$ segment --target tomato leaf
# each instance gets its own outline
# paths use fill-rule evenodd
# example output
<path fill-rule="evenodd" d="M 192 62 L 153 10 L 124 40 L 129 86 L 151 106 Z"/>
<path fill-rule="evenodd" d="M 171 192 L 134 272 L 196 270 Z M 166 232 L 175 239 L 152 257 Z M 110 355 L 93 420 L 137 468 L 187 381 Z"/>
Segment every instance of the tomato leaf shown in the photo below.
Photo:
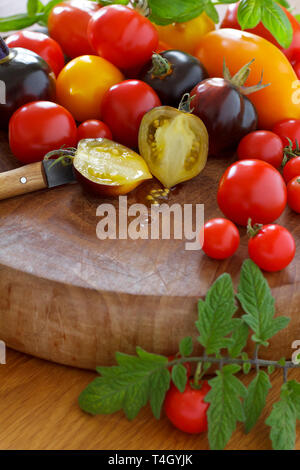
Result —
<path fill-rule="evenodd" d="M 246 433 L 250 432 L 250 431 L 254 426 L 259 418 L 265 406 L 268 392 L 271 387 L 269 376 L 264 371 L 260 370 L 250 384 L 248 388 L 248 393 L 245 399 L 244 404 L 245 416 L 246 414 L 245 427 Z"/>
<path fill-rule="evenodd" d="M 200 343 L 206 350 L 207 354 L 218 354 L 221 349 L 233 345 L 233 340 L 227 337 L 235 328 L 237 324 L 237 319 L 232 318 L 237 309 L 236 305 L 231 277 L 227 274 L 222 274 L 215 282 L 208 292 L 205 301 L 199 299 L 198 308 L 199 315 L 196 325 L 200 335 L 198 339 Z"/>
<path fill-rule="evenodd" d="M 88 385 L 79 397 L 79 404 L 82 409 L 87 412 L 94 415 L 99 414 L 110 414 L 123 409 L 128 419 L 134 419 L 142 407 L 150 400 L 152 409 L 156 417 L 159 417 L 162 404 L 170 383 L 170 374 L 166 367 L 168 359 L 162 356 L 148 353 L 140 348 L 137 348 L 137 356 L 133 356 L 120 353 L 116 353 L 117 366 L 109 367 L 100 367 L 96 370 L 102 375 Z"/>
<path fill-rule="evenodd" d="M 232 336 L 232 340 L 233 342 L 228 349 L 229 355 L 233 358 L 235 358 L 239 356 L 242 351 L 245 347 L 246 346 L 249 334 L 249 328 L 247 324 L 242 320 L 238 318 L 236 327 L 233 332 Z"/>
<path fill-rule="evenodd" d="M 179 347 L 179 351 L 181 355 L 181 356 L 186 357 L 190 356 L 192 354 L 193 350 L 193 342 L 192 337 L 186 337 L 181 340 Z"/>
<path fill-rule="evenodd" d="M 248 259 L 243 263 L 237 297 L 241 304 L 243 309 L 246 313 L 242 318 L 254 332 L 252 339 L 256 342 L 265 345 L 267 340 L 286 327 L 289 322 L 289 318 L 283 316 L 274 318 L 275 311 L 274 300 L 269 286 L 266 280 L 258 266 L 253 261 Z"/>
<path fill-rule="evenodd" d="M 272 34 L 276 39 L 281 46 L 285 48 L 289 47 L 292 41 L 293 37 L 293 29 L 289 20 L 286 14 L 278 4 L 272 0 L 265 0 L 262 2 L 261 19 L 263 24 Z"/>
<path fill-rule="evenodd" d="M 205 398 L 205 402 L 210 403 L 207 414 L 208 420 L 208 437 L 211 450 L 220 450 L 224 449 L 232 434 L 236 428 L 237 422 L 243 422 L 245 418 L 243 407 L 240 399 L 247 396 L 247 388 L 234 376 L 241 368 L 235 365 L 227 365 L 217 372 L 217 376 L 208 382 L 211 389 Z"/>
<path fill-rule="evenodd" d="M 174 384 L 178 389 L 181 393 L 183 393 L 185 389 L 187 381 L 187 373 L 186 368 L 181 364 L 179 364 L 172 367 L 172 380 Z"/>
<path fill-rule="evenodd" d="M 261 0 L 241 0 L 239 6 L 237 15 L 238 21 L 242 28 L 243 29 L 249 29 L 253 28 L 257 26 L 261 19 Z"/>
<path fill-rule="evenodd" d="M 298 385 L 300 385 L 296 382 L 297 386 L 290 382 L 286 382 L 282 387 L 280 397 L 280 401 L 274 404 L 270 416 L 266 419 L 266 424 L 271 427 L 270 436 L 274 450 L 291 450 L 295 448 L 296 434 L 296 424 L 297 416 L 299 419 L 299 409 L 300 391 Z M 296 401 L 298 407 L 294 406 Z"/>

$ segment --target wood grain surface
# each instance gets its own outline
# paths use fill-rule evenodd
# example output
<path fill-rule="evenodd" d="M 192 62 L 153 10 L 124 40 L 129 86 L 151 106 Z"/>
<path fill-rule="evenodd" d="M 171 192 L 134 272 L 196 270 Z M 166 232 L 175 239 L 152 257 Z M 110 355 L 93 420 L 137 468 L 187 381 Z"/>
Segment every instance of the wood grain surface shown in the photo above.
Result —
<path fill-rule="evenodd" d="M 205 450 L 209 449 L 206 435 L 194 436 L 175 430 L 163 414 L 161 421 L 156 421 L 148 407 L 143 409 L 134 422 L 129 422 L 121 412 L 108 416 L 91 417 L 80 410 L 77 404 L 78 396 L 85 386 L 95 377 L 94 373 L 56 365 L 8 350 L 7 365 L 0 365 L 0 449 L 18 450 L 22 449 L 29 450 L 145 450 Z M 272 376 L 273 387 L 268 398 L 268 404 L 257 424 L 250 434 L 244 435 L 242 425 L 239 425 L 226 449 L 241 450 L 270 450 L 269 429 L 264 423 L 271 410 L 272 404 L 278 400 L 280 387 L 282 382 L 282 376 L 279 371 Z M 300 425 L 298 423 L 296 449 L 300 451 Z M 299 372 L 293 371 L 288 377 L 299 379 Z M 253 377 L 251 373 L 245 379 L 246 384 Z"/>

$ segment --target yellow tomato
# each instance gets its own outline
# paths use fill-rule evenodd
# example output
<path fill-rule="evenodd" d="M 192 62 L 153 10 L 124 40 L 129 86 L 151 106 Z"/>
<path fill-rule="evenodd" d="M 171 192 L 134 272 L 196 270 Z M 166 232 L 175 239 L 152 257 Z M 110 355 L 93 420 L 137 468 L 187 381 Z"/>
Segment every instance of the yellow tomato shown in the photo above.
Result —
<path fill-rule="evenodd" d="M 165 26 L 161 26 L 155 25 L 158 31 L 160 40 L 165 42 L 175 49 L 178 49 L 191 54 L 194 54 L 196 46 L 197 46 L 202 36 L 215 29 L 215 23 L 204 13 L 199 16 L 187 22 L 181 23 L 175 23 Z"/>
<path fill-rule="evenodd" d="M 70 111 L 74 118 L 78 121 L 82 122 L 91 119 L 99 119 L 101 116 L 101 105 L 103 97 L 107 90 L 112 86 L 122 81 L 124 78 L 123 74 L 113 65 L 103 58 L 96 56 L 86 55 L 74 59 L 67 64 L 58 76 L 57 83 L 57 99 L 60 104 Z"/>

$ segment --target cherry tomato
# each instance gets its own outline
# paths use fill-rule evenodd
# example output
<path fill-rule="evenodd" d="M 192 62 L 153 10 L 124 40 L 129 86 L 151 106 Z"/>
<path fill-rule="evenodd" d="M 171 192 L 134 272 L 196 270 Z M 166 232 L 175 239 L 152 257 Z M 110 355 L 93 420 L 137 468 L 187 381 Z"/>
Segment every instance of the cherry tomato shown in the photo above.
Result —
<path fill-rule="evenodd" d="M 291 44 L 288 49 L 283 49 L 279 44 L 272 34 L 261 22 L 254 28 L 246 30 L 247 31 L 257 35 L 264 38 L 279 48 L 286 56 L 291 63 L 300 60 L 300 27 L 299 23 L 296 19 L 287 9 L 282 6 L 280 6 L 284 11 L 288 17 L 293 29 L 293 39 Z M 241 29 L 241 26 L 239 24 L 237 15 L 238 11 L 239 4 L 235 4 L 228 7 L 227 12 L 223 21 L 220 28 L 226 28 Z"/>
<path fill-rule="evenodd" d="M 209 32 L 215 29 L 215 23 L 204 13 L 199 16 L 189 21 L 181 23 L 174 23 L 164 26 L 155 25 L 159 35 L 159 39 L 165 42 L 171 46 L 170 48 L 180 50 L 194 55 L 195 50 L 200 38 Z"/>
<path fill-rule="evenodd" d="M 292 179 L 297 176 L 300 176 L 300 157 L 295 157 L 288 161 L 284 167 L 283 172 L 283 176 L 286 183 L 287 183 Z"/>
<path fill-rule="evenodd" d="M 61 48 L 59 44 L 54 40 L 45 34 L 39 32 L 29 31 L 21 31 L 13 34 L 6 38 L 6 44 L 11 48 L 17 47 L 21 47 L 32 51 L 36 53 L 44 59 L 48 64 L 51 68 L 55 74 L 57 76 L 64 66 L 65 62 L 64 56 Z"/>
<path fill-rule="evenodd" d="M 203 401 L 210 390 L 210 387 L 207 381 L 203 381 L 201 389 L 196 389 L 192 388 L 191 384 L 187 383 L 185 390 L 182 394 L 173 383 L 166 395 L 164 406 L 165 411 L 168 418 L 175 427 L 184 432 L 192 434 L 196 434 L 206 432 L 208 428 L 207 417 L 207 411 L 210 404 Z"/>
<path fill-rule="evenodd" d="M 58 42 L 67 56 L 73 58 L 83 55 L 87 55 L 95 53 L 87 38 L 87 30 L 89 22 L 95 12 L 99 11 L 100 5 L 94 1 L 82 0 L 72 0 L 63 2 L 57 5 L 51 10 L 48 21 L 48 27 L 50 36 Z"/>
<path fill-rule="evenodd" d="M 300 146 L 300 119 L 286 119 L 288 120 L 283 120 L 277 123 L 273 128 L 273 132 L 279 136 L 282 140 L 284 146 L 288 146 L 289 144 L 289 138 L 293 143 L 293 149 L 297 148 L 296 147 L 296 140 Z"/>
<path fill-rule="evenodd" d="M 250 258 L 263 270 L 269 272 L 277 272 L 287 267 L 294 258 L 296 249 L 294 238 L 288 230 L 280 225 L 273 224 L 271 225 L 265 225 L 248 241 L 248 250 Z"/>
<path fill-rule="evenodd" d="M 112 86 L 104 96 L 101 111 L 103 121 L 108 125 L 112 132 L 115 140 L 129 147 L 134 148 L 138 148 L 138 136 L 140 124 L 143 117 L 148 111 L 155 107 L 160 106 L 160 101 L 156 93 L 150 86 L 143 82 L 138 80 L 126 80 L 116 85 Z"/>
<path fill-rule="evenodd" d="M 81 139 L 100 138 L 106 138 L 112 140 L 112 134 L 108 126 L 104 123 L 98 120 L 88 120 L 80 124 L 80 125 L 77 130 L 78 141 L 83 140 Z"/>
<path fill-rule="evenodd" d="M 42 101 L 27 104 L 18 109 L 13 115 L 9 124 L 9 141 L 11 149 L 16 158 L 24 163 L 30 163 L 42 160 L 49 151 L 63 147 L 75 147 L 77 140 L 77 131 L 76 124 L 71 114 L 61 106 L 52 102 Z"/>
<path fill-rule="evenodd" d="M 284 146 L 279 136 L 269 131 L 265 131 L 261 130 L 250 133 L 242 139 L 238 147 L 237 153 L 240 160 L 249 159 L 255 159 L 262 160 L 270 164 L 276 168 L 280 167 L 282 163 L 283 157 Z"/>
<path fill-rule="evenodd" d="M 165 51 L 173 49 L 174 48 L 165 42 L 160 40 L 158 43 L 158 45 L 155 51 L 157 53 L 161 53 Z"/>
<path fill-rule="evenodd" d="M 294 70 L 299 80 L 300 80 L 300 62 L 298 62 L 293 66 L 294 68 Z"/>
<path fill-rule="evenodd" d="M 186 368 L 187 377 L 189 378 L 191 375 L 191 367 L 189 362 L 187 362 L 182 365 Z M 168 362 L 172 362 L 173 360 L 181 358 L 181 356 L 180 355 L 176 356 L 177 355 L 173 355 L 168 357 Z M 171 374 L 173 367 L 174 366 L 168 368 Z"/>
<path fill-rule="evenodd" d="M 259 160 L 241 160 L 232 164 L 225 172 L 220 181 L 217 198 L 219 206 L 223 213 L 234 222 L 242 226 L 246 226 L 250 217 L 254 223 L 270 223 L 277 219 L 285 209 L 287 201 L 287 192 L 285 183 L 281 175 L 274 167 L 263 161 Z"/>
<path fill-rule="evenodd" d="M 291 209 L 298 213 L 300 213 L 300 176 L 296 176 L 288 183 L 287 190 L 288 204 Z"/>
<path fill-rule="evenodd" d="M 146 18 L 133 9 L 120 5 L 112 5 L 102 8 L 96 13 L 90 21 L 88 29 L 88 36 L 91 44 L 101 57 L 103 57 L 118 67 L 125 70 L 141 66 L 148 62 L 158 45 L 158 34 L 152 23 Z"/>
<path fill-rule="evenodd" d="M 123 75 L 116 67 L 101 57 L 87 55 L 76 58 L 69 62 L 61 72 L 57 80 L 57 96 L 58 102 L 70 111 L 76 120 L 81 122 L 91 119 L 98 119 L 101 117 L 100 112 L 102 100 L 104 95 L 111 86 L 123 80 Z"/>
<path fill-rule="evenodd" d="M 237 250 L 239 246 L 240 242 L 240 237 L 239 232 L 236 226 L 230 221 L 226 219 L 220 218 L 216 218 L 207 222 L 204 226 L 204 239 L 203 250 L 206 255 L 214 259 L 225 259 L 231 257 Z"/>

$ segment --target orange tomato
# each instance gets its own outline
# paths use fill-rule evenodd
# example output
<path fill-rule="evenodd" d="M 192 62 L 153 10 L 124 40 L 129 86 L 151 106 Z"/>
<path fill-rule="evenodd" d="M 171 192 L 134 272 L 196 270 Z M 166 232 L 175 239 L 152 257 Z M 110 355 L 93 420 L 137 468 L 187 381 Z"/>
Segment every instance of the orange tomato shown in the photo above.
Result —
<path fill-rule="evenodd" d="M 222 29 L 209 33 L 200 40 L 196 52 L 196 56 L 203 64 L 211 77 L 223 77 L 223 64 L 224 58 L 232 76 L 252 59 L 256 59 L 251 66 L 251 71 L 245 86 L 255 86 L 260 80 L 263 72 L 263 83 L 271 85 L 248 96 L 256 108 L 259 119 L 259 127 L 265 129 L 272 129 L 276 123 L 285 119 L 300 119 L 300 92 L 298 79 L 290 63 L 281 51 L 267 40 L 253 34 L 232 29 Z"/>
<path fill-rule="evenodd" d="M 160 40 L 166 43 L 173 48 L 192 54 L 194 54 L 197 45 L 202 36 L 215 29 L 215 23 L 204 13 L 199 16 L 187 22 L 179 23 L 175 23 L 165 26 L 154 25 L 158 31 Z"/>
<path fill-rule="evenodd" d="M 100 119 L 101 115 L 101 107 L 103 96 L 110 87 L 122 81 L 124 78 L 123 74 L 112 64 L 103 58 L 97 56 L 85 55 L 74 59 L 66 65 L 59 75 L 57 81 L 57 99 L 60 104 L 70 111 L 73 116 L 77 121 L 82 122 L 91 119 Z"/>

